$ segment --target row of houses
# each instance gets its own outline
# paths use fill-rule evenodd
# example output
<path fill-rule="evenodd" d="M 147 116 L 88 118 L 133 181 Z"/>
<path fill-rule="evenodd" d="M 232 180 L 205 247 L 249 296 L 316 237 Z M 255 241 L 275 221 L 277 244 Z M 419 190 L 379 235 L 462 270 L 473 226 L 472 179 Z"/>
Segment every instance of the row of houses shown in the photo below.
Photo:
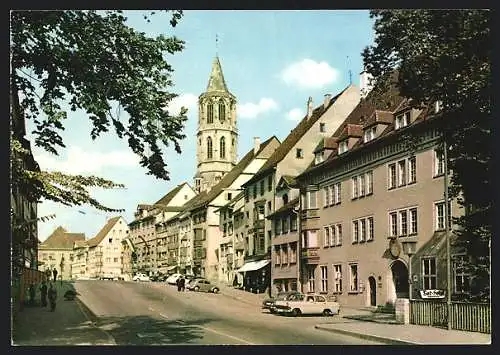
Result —
<path fill-rule="evenodd" d="M 446 289 L 444 176 L 445 164 L 440 146 L 440 103 L 428 103 L 417 109 L 405 98 L 400 96 L 394 82 L 385 92 L 370 91 L 366 75 L 362 73 L 360 89 L 351 84 L 336 95 L 325 95 L 323 102 L 314 107 L 311 97 L 307 103 L 307 114 L 281 143 L 274 135 L 264 141 L 254 137 L 254 148 L 222 174 L 203 179 L 207 164 L 215 164 L 212 139 L 205 144 L 204 137 L 224 128 L 225 121 L 204 106 L 207 93 L 202 94 L 199 101 L 198 162 L 194 189 L 187 183 L 181 184 L 155 203 L 139 205 L 121 258 L 130 274 L 137 272 L 187 273 L 205 277 L 216 282 L 240 286 L 252 292 L 298 290 L 335 295 L 343 304 L 355 306 L 374 306 L 393 302 L 398 297 L 408 297 L 411 286 L 414 297 L 422 297 L 421 291 Z M 453 292 L 456 297 L 468 292 L 470 280 L 462 265 L 467 255 L 453 249 Z M 218 58 L 215 59 L 207 91 L 212 97 L 225 96 L 227 90 Z M 404 244 L 416 245 L 416 252 L 411 259 L 411 275 L 409 275 L 409 256 L 404 253 Z M 464 213 L 455 201 L 450 201 L 448 211 L 455 217 Z M 231 121 L 229 129 L 233 134 L 235 121 Z M 213 82 L 223 83 L 214 88 Z"/>

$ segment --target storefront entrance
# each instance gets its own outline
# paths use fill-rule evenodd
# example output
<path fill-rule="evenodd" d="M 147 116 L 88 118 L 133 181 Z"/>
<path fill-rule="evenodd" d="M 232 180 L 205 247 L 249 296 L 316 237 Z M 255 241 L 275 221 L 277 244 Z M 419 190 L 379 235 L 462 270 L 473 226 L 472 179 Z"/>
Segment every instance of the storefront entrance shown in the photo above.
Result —
<path fill-rule="evenodd" d="M 376 288 L 376 282 L 374 277 L 372 276 L 371 275 L 368 279 L 369 283 L 370 301 L 370 306 L 375 306 L 377 305 L 376 296 L 377 291 Z"/>

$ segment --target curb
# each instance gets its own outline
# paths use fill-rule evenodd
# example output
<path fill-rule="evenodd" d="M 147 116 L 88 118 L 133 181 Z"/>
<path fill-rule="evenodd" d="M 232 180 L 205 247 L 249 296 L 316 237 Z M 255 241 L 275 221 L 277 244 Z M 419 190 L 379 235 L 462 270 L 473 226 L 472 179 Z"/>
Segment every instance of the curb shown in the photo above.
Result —
<path fill-rule="evenodd" d="M 358 333 L 353 331 L 345 330 L 334 328 L 329 328 L 318 325 L 314 325 L 315 329 L 332 332 L 355 337 L 367 340 L 370 340 L 382 342 L 386 344 L 393 345 L 419 345 L 419 343 L 390 338 L 368 334 Z"/>
<path fill-rule="evenodd" d="M 98 318 L 86 305 L 80 298 L 81 297 L 76 297 L 75 300 L 80 310 L 87 320 L 90 321 L 92 327 L 100 331 L 105 334 L 108 338 L 108 344 L 100 344 L 103 345 L 117 345 L 117 344 L 113 336 L 106 331 L 100 328 L 96 325 Z"/>
<path fill-rule="evenodd" d="M 394 320 L 386 321 L 360 317 L 360 316 L 353 315 L 351 316 L 343 316 L 343 318 L 355 320 L 360 321 L 376 323 L 380 324 L 393 325 L 397 325 L 401 324 L 397 322 Z"/>

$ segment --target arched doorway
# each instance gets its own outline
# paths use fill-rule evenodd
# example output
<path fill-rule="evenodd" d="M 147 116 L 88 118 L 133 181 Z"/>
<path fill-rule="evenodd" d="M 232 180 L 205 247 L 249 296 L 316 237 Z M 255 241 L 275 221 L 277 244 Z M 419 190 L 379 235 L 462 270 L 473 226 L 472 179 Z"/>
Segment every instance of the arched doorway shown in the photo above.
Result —
<path fill-rule="evenodd" d="M 376 282 L 374 277 L 372 276 L 371 276 L 368 278 L 369 288 L 370 306 L 375 306 L 377 305 L 376 296 Z"/>
<path fill-rule="evenodd" d="M 408 270 L 405 264 L 401 260 L 397 260 L 392 264 L 391 269 L 392 273 L 392 277 L 397 298 L 408 298 L 409 296 Z"/>

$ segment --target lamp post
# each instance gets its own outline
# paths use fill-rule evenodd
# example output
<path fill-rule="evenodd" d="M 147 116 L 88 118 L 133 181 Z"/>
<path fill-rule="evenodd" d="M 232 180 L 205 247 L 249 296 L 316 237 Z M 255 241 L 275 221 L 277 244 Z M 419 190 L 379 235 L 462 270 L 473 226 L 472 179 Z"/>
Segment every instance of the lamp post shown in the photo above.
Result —
<path fill-rule="evenodd" d="M 416 238 L 412 237 L 414 238 L 408 238 L 404 240 L 400 241 L 402 242 L 403 250 L 406 255 L 408 255 L 409 259 L 408 266 L 409 264 L 408 271 L 409 275 L 408 279 L 409 287 L 409 298 L 411 301 L 412 297 L 412 282 L 413 284 L 412 275 L 412 267 L 411 258 L 416 252 L 416 246 L 417 242 Z"/>

